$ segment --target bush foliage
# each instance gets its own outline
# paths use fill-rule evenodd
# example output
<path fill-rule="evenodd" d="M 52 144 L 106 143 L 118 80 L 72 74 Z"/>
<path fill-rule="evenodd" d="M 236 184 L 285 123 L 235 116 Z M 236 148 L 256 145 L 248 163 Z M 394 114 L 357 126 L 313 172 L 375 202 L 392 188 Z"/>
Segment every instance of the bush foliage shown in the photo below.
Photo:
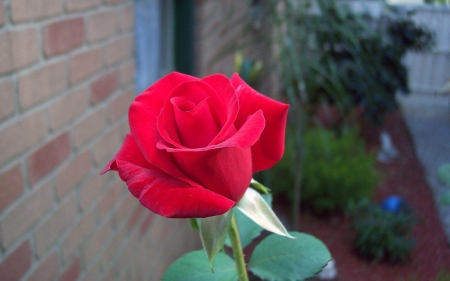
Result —
<path fill-rule="evenodd" d="M 409 87 L 407 70 L 402 59 L 408 51 L 422 51 L 429 50 L 434 42 L 433 35 L 430 31 L 411 20 L 409 14 L 402 13 L 392 8 L 385 11 L 378 19 L 367 13 L 355 13 L 350 8 L 335 1 L 325 0 L 318 0 L 317 4 L 320 11 L 318 14 L 307 14 L 300 23 L 310 27 L 309 33 L 314 35 L 314 45 L 319 53 L 318 64 L 307 68 L 305 75 L 306 88 L 311 103 L 318 103 L 324 100 L 338 105 L 344 115 L 348 114 L 354 106 L 361 105 L 365 106 L 364 117 L 376 125 L 383 122 L 385 113 L 396 109 L 398 105 L 395 96 L 396 92 L 409 93 Z"/>
<path fill-rule="evenodd" d="M 366 200 L 359 201 L 361 202 L 350 204 L 348 207 L 347 212 L 354 220 L 352 227 L 356 232 L 354 245 L 358 252 L 363 257 L 373 259 L 377 261 L 385 260 L 392 263 L 405 262 L 410 250 L 414 245 L 414 240 L 409 236 L 417 220 L 412 211 L 405 208 L 396 213 L 385 211 L 378 206 Z"/>
<path fill-rule="evenodd" d="M 374 157 L 370 154 L 366 153 L 364 149 L 364 142 L 360 139 L 356 130 L 344 131 L 339 137 L 334 131 L 316 128 L 308 130 L 304 137 L 304 157 L 301 195 L 303 204 L 310 206 L 318 213 L 344 209 L 350 201 L 354 201 L 370 196 L 378 183 L 380 176 L 374 166 Z M 268 173 L 269 182 L 275 193 L 285 193 L 289 199 L 293 199 L 293 191 L 295 171 L 291 171 L 291 165 L 294 146 L 291 135 L 292 131 L 288 130 L 285 153 L 283 159 L 273 168 Z"/>
<path fill-rule="evenodd" d="M 338 209 L 342 210 L 349 202 L 370 196 L 378 183 L 379 175 L 374 166 L 374 159 L 372 155 L 368 154 L 364 151 L 364 145 L 356 130 L 345 132 L 339 137 L 332 131 L 320 129 L 313 129 L 306 133 L 304 140 L 306 146 L 302 196 L 304 202 L 313 206 L 317 212 L 330 211 Z"/>

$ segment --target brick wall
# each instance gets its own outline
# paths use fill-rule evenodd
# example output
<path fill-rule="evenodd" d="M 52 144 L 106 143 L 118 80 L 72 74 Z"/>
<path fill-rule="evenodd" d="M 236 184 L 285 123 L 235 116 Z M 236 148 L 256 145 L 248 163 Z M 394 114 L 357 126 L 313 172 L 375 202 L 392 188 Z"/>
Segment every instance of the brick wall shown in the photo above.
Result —
<path fill-rule="evenodd" d="M 258 9 L 263 8 L 256 4 L 253 7 L 250 0 L 196 0 L 196 6 L 195 10 L 196 18 L 195 41 L 196 65 L 196 69 L 199 76 L 209 75 L 215 73 L 223 73 L 229 77 L 234 73 L 234 56 L 237 51 L 243 51 L 245 58 L 263 61 L 264 67 L 257 82 L 257 88 L 260 92 L 275 98 L 279 96 L 279 83 L 276 71 L 276 64 L 273 60 L 272 54 L 274 46 L 271 35 L 271 26 L 265 15 Z"/>
<path fill-rule="evenodd" d="M 158 280 L 172 260 L 188 250 L 199 247 L 198 235 L 190 230 L 187 221 L 165 219 L 157 216 L 139 205 L 114 172 L 100 177 L 99 172 L 119 148 L 124 136 L 128 132 L 127 109 L 134 96 L 134 57 L 133 8 L 131 0 L 0 0 L 0 280 Z"/>

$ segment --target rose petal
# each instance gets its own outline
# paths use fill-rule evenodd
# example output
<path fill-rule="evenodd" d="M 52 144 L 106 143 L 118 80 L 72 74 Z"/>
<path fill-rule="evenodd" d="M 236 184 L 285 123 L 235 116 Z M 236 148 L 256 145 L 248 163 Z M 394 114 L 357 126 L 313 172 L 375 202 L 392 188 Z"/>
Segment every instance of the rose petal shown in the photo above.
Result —
<path fill-rule="evenodd" d="M 161 169 L 170 175 L 176 178 L 192 185 L 196 184 L 184 175 L 174 163 L 170 155 L 164 150 L 158 149 L 155 144 L 162 139 L 157 129 L 157 117 L 155 117 L 151 107 L 144 103 L 135 101 L 130 107 L 129 113 L 130 127 L 131 133 L 134 140 L 147 161 Z"/>
<path fill-rule="evenodd" d="M 151 164 L 145 159 L 131 135 L 132 134 L 127 134 L 125 137 L 121 147 L 114 157 L 112 158 L 101 172 L 102 175 L 108 171 L 113 170 L 117 171 L 116 160 L 121 160 L 132 163 L 139 166 L 146 168 L 151 167 Z"/>
<path fill-rule="evenodd" d="M 226 105 L 217 92 L 217 91 L 207 84 L 201 81 L 192 81 L 183 83 L 173 89 L 172 93 L 170 94 L 168 98 L 179 97 L 183 97 L 187 98 L 194 103 L 198 104 L 206 98 L 210 107 L 215 120 L 219 126 L 225 123 L 226 113 Z"/>
<path fill-rule="evenodd" d="M 176 179 L 168 175 L 150 163 L 144 158 L 135 142 L 129 133 L 125 138 L 120 150 L 106 166 L 102 173 L 112 169 L 118 171 L 121 179 L 125 181 L 132 195 L 140 199 L 141 203 L 146 207 L 156 213 L 166 217 L 205 217 L 219 215 L 228 211 L 236 203 L 228 199 L 203 188 L 199 186 L 192 186 L 185 182 Z"/>
<path fill-rule="evenodd" d="M 193 109 L 189 111 L 183 111 L 179 108 L 175 106 L 174 109 L 174 114 L 181 142 L 185 147 L 194 148 L 205 147 L 211 142 L 220 130 L 219 125 L 215 122 L 210 108 L 208 103 L 208 99 L 206 99 L 201 102 Z"/>
<path fill-rule="evenodd" d="M 185 82 L 200 80 L 198 78 L 176 72 L 172 72 L 159 80 L 147 89 L 141 94 L 136 97 L 135 101 L 131 104 L 130 109 L 128 114 L 131 133 L 138 146 L 146 159 L 158 166 L 170 174 L 186 181 L 186 177 L 179 172 L 175 166 L 164 160 L 167 157 L 165 153 L 156 148 L 156 144 L 160 141 L 161 137 L 158 132 L 157 123 L 158 117 L 167 98 L 176 87 Z"/>
<path fill-rule="evenodd" d="M 231 103 L 233 100 L 235 96 L 235 89 L 231 83 L 229 78 L 222 74 L 212 74 L 214 75 L 207 76 L 201 79 L 201 81 L 211 86 L 211 88 L 215 90 L 219 95 L 221 100 L 223 100 L 226 105 Z"/>
<path fill-rule="evenodd" d="M 251 148 L 246 148 L 229 147 L 225 148 L 200 152 L 179 152 L 173 153 L 174 158 L 183 172 L 196 182 L 200 184 L 205 188 L 228 198 L 234 201 L 239 201 L 245 192 L 249 185 L 252 177 L 252 169 Z"/>
<path fill-rule="evenodd" d="M 206 147 L 198 148 L 175 148 L 171 147 L 163 140 L 157 143 L 157 149 L 165 150 L 169 152 L 198 152 L 219 149 L 228 147 L 247 148 L 253 146 L 259 139 L 265 127 L 265 120 L 261 109 L 249 117 L 248 119 L 236 133 L 228 139 L 221 143 L 214 145 L 210 145 Z"/>
<path fill-rule="evenodd" d="M 170 143 L 172 142 L 163 133 L 168 132 L 175 136 L 170 138 L 172 139 L 177 138 L 180 145 L 175 145 L 178 147 L 182 146 L 184 147 L 195 148 L 204 147 L 208 145 L 220 131 L 220 127 L 216 122 L 213 114 L 209 105 L 207 97 L 197 104 L 187 101 L 187 97 L 174 97 L 167 102 L 164 107 L 162 116 L 164 117 L 164 129 L 161 131 L 160 120 L 158 125 L 159 131 L 164 139 Z M 184 110 L 181 108 L 189 109 L 191 110 Z"/>
<path fill-rule="evenodd" d="M 233 125 L 236 119 L 239 108 L 239 101 L 235 92 L 235 89 L 232 85 L 230 81 L 227 77 L 221 74 L 216 74 L 214 75 L 208 76 L 202 79 L 202 81 L 210 85 L 219 94 L 221 99 L 223 100 L 227 107 L 227 116 L 226 121 L 223 125 L 221 130 L 210 144 L 211 145 L 219 144 L 233 135 L 237 131 Z"/>
<path fill-rule="evenodd" d="M 195 77 L 176 72 L 172 72 L 162 78 L 156 82 L 142 93 L 136 97 L 135 101 L 139 101 L 158 109 L 156 113 L 158 115 L 166 100 L 173 90 L 175 88 L 179 85 L 186 82 L 192 81 L 196 81 L 201 80 Z"/>
<path fill-rule="evenodd" d="M 237 96 L 234 96 L 228 105 L 227 112 L 227 119 L 225 123 L 218 134 L 216 136 L 211 142 L 209 145 L 213 145 L 218 144 L 224 141 L 232 136 L 236 131 L 234 124 L 235 119 L 236 119 L 239 108 L 239 102 Z"/>
<path fill-rule="evenodd" d="M 182 181 L 176 179 L 162 172 L 155 169 L 146 169 L 121 160 L 117 160 L 117 169 L 122 180 L 125 181 L 130 190 L 133 194 L 137 194 L 141 204 L 155 213 L 168 218 L 199 218 L 220 215 L 228 211 L 234 206 L 235 202 L 213 192 L 201 187 L 194 187 Z"/>
<path fill-rule="evenodd" d="M 285 131 L 286 122 L 289 105 L 273 100 L 259 93 L 246 84 L 239 76 L 238 74 L 234 74 L 231 80 L 233 85 L 236 89 L 239 98 L 240 108 L 235 124 L 237 128 L 245 123 L 247 117 L 258 110 L 262 110 L 266 122 L 266 126 L 259 140 L 252 146 L 253 168 L 254 172 L 270 168 L 281 159 L 284 151 Z"/>

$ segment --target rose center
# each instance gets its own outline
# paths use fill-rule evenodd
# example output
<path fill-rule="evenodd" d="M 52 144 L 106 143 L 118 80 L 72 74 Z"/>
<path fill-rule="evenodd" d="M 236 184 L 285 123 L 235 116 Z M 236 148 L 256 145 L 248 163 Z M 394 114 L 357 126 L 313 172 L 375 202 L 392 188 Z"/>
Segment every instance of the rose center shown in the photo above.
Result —
<path fill-rule="evenodd" d="M 171 102 L 180 110 L 184 112 L 188 112 L 194 109 L 196 106 L 193 102 L 189 101 L 181 101 L 181 99 L 179 103 L 177 103 L 175 99 L 177 98 L 172 98 Z"/>
<path fill-rule="evenodd" d="M 220 125 L 217 124 L 212 113 L 213 108 L 211 108 L 207 98 L 204 99 L 197 104 L 189 100 L 185 97 L 175 97 L 170 99 L 173 106 L 173 111 L 176 128 L 181 145 L 190 148 L 198 148 L 207 146 L 220 131 Z"/>

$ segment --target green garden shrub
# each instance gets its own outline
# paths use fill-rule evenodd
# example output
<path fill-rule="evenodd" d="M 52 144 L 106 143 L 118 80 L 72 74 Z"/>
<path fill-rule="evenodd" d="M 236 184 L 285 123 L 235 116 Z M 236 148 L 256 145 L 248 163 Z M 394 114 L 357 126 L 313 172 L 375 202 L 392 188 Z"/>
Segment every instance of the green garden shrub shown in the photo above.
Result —
<path fill-rule="evenodd" d="M 344 209 L 350 201 L 354 201 L 371 196 L 374 189 L 378 184 L 380 176 L 374 165 L 374 156 L 364 151 L 364 142 L 360 138 L 356 130 L 343 131 L 339 137 L 334 131 L 314 128 L 305 133 L 303 141 L 303 151 L 304 157 L 302 179 L 301 199 L 303 204 L 311 207 L 318 213 Z M 292 170 L 293 155 L 295 146 L 292 136 L 292 131 L 288 129 L 286 139 L 285 153 L 282 160 L 266 174 L 261 175 L 257 178 L 272 187 L 274 194 L 284 193 L 289 199 L 293 199 L 294 178 L 296 172 Z"/>
<path fill-rule="evenodd" d="M 362 200 L 358 202 L 349 204 L 347 210 L 347 214 L 354 219 L 352 226 L 356 233 L 354 245 L 359 254 L 363 257 L 379 261 L 387 261 L 392 263 L 405 262 L 408 255 L 415 242 L 410 236 L 413 228 L 417 221 L 413 212 L 409 209 L 405 208 L 396 213 L 389 212 L 384 210 L 380 207 L 366 200 Z"/>
<path fill-rule="evenodd" d="M 364 149 L 364 142 L 360 139 L 356 130 L 343 132 L 341 136 L 337 136 L 334 131 L 319 129 L 313 129 L 305 134 L 304 139 L 305 151 L 302 192 L 302 200 L 305 204 L 310 205 L 318 212 L 338 210 L 342 210 L 347 206 L 348 202 L 355 201 L 359 199 L 369 197 L 378 183 L 379 178 L 379 174 L 374 166 L 374 156 L 366 153 Z"/>

